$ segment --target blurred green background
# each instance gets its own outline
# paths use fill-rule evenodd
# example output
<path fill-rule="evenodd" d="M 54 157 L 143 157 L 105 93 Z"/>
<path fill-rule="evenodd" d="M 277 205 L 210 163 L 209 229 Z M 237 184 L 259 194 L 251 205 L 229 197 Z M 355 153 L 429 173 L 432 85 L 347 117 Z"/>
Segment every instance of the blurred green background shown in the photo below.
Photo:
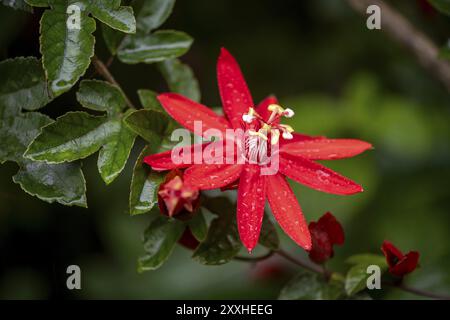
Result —
<path fill-rule="evenodd" d="M 220 104 L 215 76 L 215 63 L 221 46 L 227 47 L 239 61 L 256 101 L 272 93 L 278 96 L 282 104 L 293 108 L 297 114 L 290 122 L 298 132 L 340 138 L 359 138 L 373 143 L 375 149 L 353 159 L 329 162 L 328 166 L 363 184 L 366 192 L 351 197 L 340 197 L 321 193 L 293 184 L 308 221 L 314 220 L 329 210 L 342 222 L 347 236 L 345 246 L 338 247 L 330 268 L 345 270 L 345 258 L 352 254 L 367 252 L 380 253 L 381 242 L 387 238 L 404 250 L 420 250 L 420 268 L 407 279 L 409 284 L 432 291 L 450 293 L 450 98 L 443 86 L 421 68 L 411 54 L 391 39 L 385 32 L 366 30 L 365 19 L 351 10 L 344 0 L 238 0 L 179 0 L 172 15 L 163 27 L 183 30 L 195 38 L 193 48 L 181 59 L 191 65 L 200 82 L 203 103 L 213 106 Z M 297 270 L 294 266 L 276 257 L 259 264 L 232 262 L 223 266 L 205 267 L 190 259 L 190 251 L 179 246 L 167 263 L 159 270 L 142 274 L 136 273 L 136 259 L 142 252 L 141 235 L 147 224 L 148 216 L 130 217 L 127 212 L 128 192 L 132 165 L 141 147 L 137 144 L 125 170 L 111 186 L 106 187 L 97 172 L 95 155 L 83 162 L 87 184 L 89 209 L 47 204 L 24 193 L 10 178 L 18 170 L 14 162 L 0 166 L 0 298 L 97 298 L 156 298 L 160 299 L 177 298 L 276 298 L 281 287 Z M 32 15 L 0 6 L 0 60 L 16 56 L 39 55 L 38 39 L 40 11 Z M 401 0 L 394 3 L 398 9 L 438 44 L 444 44 L 449 36 L 450 20 L 430 8 L 425 1 Z M 153 65 L 124 65 L 116 61 L 110 69 L 130 97 L 137 102 L 136 89 L 168 90 Z M 54 117 L 76 108 L 75 88 L 41 110 Z M 68 291 L 65 286 L 66 266 L 78 264 L 82 271 L 82 290 Z M 396 290 L 384 290 L 377 298 L 411 298 L 416 297 Z M 96 48 L 97 55 L 106 60 L 109 56 L 98 29 Z M 305 254 L 283 235 L 283 245 L 295 255 Z"/>

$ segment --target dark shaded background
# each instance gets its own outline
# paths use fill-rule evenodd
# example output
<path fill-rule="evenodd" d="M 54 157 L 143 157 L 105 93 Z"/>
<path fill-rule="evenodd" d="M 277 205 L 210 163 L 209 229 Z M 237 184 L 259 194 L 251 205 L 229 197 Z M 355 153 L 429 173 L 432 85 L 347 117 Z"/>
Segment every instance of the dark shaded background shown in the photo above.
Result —
<path fill-rule="evenodd" d="M 315 135 L 324 134 L 333 137 L 354 137 L 372 142 L 376 149 L 356 158 L 326 164 L 365 185 L 366 192 L 348 198 L 324 194 L 293 184 L 308 221 L 316 219 L 330 209 L 343 223 L 347 235 L 346 244 L 337 250 L 331 268 L 345 270 L 345 256 L 369 251 L 377 253 L 383 240 L 388 238 L 405 250 L 415 249 L 421 252 L 420 269 L 407 280 L 414 286 L 438 292 L 450 293 L 450 121 L 450 99 L 443 87 L 421 68 L 411 54 L 392 40 L 385 32 L 366 30 L 365 19 L 352 11 L 343 0 L 238 0 L 179 0 L 172 15 L 163 27 L 183 30 L 196 38 L 193 47 L 182 59 L 191 65 L 199 79 L 204 103 L 213 106 L 220 105 L 215 76 L 215 63 L 220 46 L 226 46 L 239 60 L 255 99 L 259 100 L 271 93 L 276 93 L 282 103 L 296 110 L 296 117 L 290 122 L 297 131 Z M 257 265 L 234 262 L 218 267 L 205 267 L 191 260 L 186 249 L 178 247 L 168 262 L 159 270 L 142 274 L 136 273 L 136 259 L 142 253 L 141 234 L 148 220 L 147 216 L 129 217 L 127 211 L 128 192 L 132 165 L 141 147 L 138 143 L 122 175 L 108 188 L 102 182 L 96 168 L 96 155 L 83 162 L 87 183 L 89 209 L 47 204 L 24 193 L 10 178 L 18 170 L 14 162 L 0 166 L 0 298 L 263 298 L 275 298 L 281 286 L 296 270 L 287 262 L 275 258 Z M 0 11 L 0 60 L 17 56 L 39 55 L 39 9 L 32 15 L 1 6 Z M 439 44 L 445 44 L 449 35 L 450 20 L 429 8 L 424 1 L 390 1 L 419 28 Z M 137 89 L 167 90 L 161 77 L 152 65 L 124 65 L 116 61 L 110 70 L 137 104 Z M 74 89 L 40 110 L 54 117 L 77 108 Z M 82 271 L 82 291 L 68 291 L 65 286 L 66 266 L 78 264 Z M 378 298 L 407 298 L 413 296 L 394 290 L 385 290 Z M 96 53 L 106 61 L 108 55 L 98 29 Z M 286 237 L 282 244 L 298 255 L 305 254 Z"/>

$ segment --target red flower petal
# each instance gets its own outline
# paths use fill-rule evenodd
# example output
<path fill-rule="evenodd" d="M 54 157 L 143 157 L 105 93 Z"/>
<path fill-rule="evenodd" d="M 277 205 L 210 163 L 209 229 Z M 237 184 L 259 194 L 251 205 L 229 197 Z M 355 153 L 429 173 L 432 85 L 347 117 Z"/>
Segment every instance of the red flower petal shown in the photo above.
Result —
<path fill-rule="evenodd" d="M 363 191 L 362 187 L 349 179 L 344 177 L 337 173 L 321 165 L 300 157 L 296 157 L 284 154 L 280 159 L 280 172 L 292 179 L 311 188 L 324 192 L 333 194 L 346 195 L 357 193 Z"/>
<path fill-rule="evenodd" d="M 180 147 L 174 148 L 170 150 L 161 153 L 155 154 L 150 155 L 145 157 L 143 161 L 147 164 L 151 166 L 153 170 L 161 171 L 174 169 L 177 168 L 185 168 L 191 166 L 195 157 L 195 154 L 200 154 L 200 157 L 203 153 L 203 149 L 211 143 L 205 143 L 203 144 L 199 144 Z M 181 157 L 187 153 L 190 154 L 190 161 L 186 163 L 182 163 L 178 164 L 174 163 L 172 157 L 172 152 Z"/>
<path fill-rule="evenodd" d="M 417 266 L 419 257 L 419 253 L 415 251 L 410 251 L 412 252 L 407 253 L 397 264 L 389 269 L 389 272 L 397 276 L 401 277 L 415 270 Z"/>
<path fill-rule="evenodd" d="M 231 54 L 224 48 L 222 48 L 217 65 L 217 74 L 219 90 L 222 101 L 224 111 L 228 118 L 234 128 L 240 128 L 243 114 L 248 112 L 249 107 L 254 107 L 253 100 L 239 66 L 238 64 Z"/>
<path fill-rule="evenodd" d="M 285 233 L 295 241 L 300 246 L 307 250 L 311 250 L 311 238 L 309 230 L 299 204 L 295 196 L 285 178 L 281 174 L 270 176 L 267 177 L 266 190 L 268 200 L 274 216 Z"/>
<path fill-rule="evenodd" d="M 172 93 L 159 94 L 158 99 L 168 114 L 184 127 L 193 132 L 194 132 L 194 121 L 201 121 L 202 125 L 202 130 L 203 132 L 209 129 L 217 129 L 221 131 L 225 134 L 225 129 L 230 128 L 228 122 L 209 108 L 205 106 L 180 95 Z"/>
<path fill-rule="evenodd" d="M 264 213 L 265 197 L 265 176 L 260 175 L 260 167 L 257 165 L 245 165 L 241 175 L 238 189 L 237 208 L 237 221 L 239 234 L 242 242 L 250 253 L 256 245 L 258 241 Z"/>
<path fill-rule="evenodd" d="M 329 235 L 323 229 L 319 224 L 319 222 L 311 222 L 309 225 L 309 230 L 311 234 L 312 244 L 312 248 L 309 253 L 309 258 L 316 263 L 320 264 L 324 262 L 330 258 L 334 255 L 332 244 Z"/>
<path fill-rule="evenodd" d="M 276 97 L 271 95 L 272 96 L 269 96 L 259 103 L 256 109 L 257 113 L 266 121 L 268 120 L 272 112 L 267 109 L 270 104 L 279 104 L 279 103 Z M 279 123 L 279 119 L 278 119 L 273 123 Z"/>
<path fill-rule="evenodd" d="M 194 165 L 188 168 L 184 173 L 184 181 L 185 183 L 202 190 L 210 189 L 214 189 L 223 187 L 229 184 L 235 180 L 239 177 L 243 169 L 243 165 L 215 164 L 208 165 L 206 164 L 201 164 L 197 165 Z"/>
<path fill-rule="evenodd" d="M 296 156 L 301 156 L 308 159 L 315 160 L 329 160 L 347 158 L 355 156 L 371 148 L 372 145 L 364 141 L 353 139 L 317 139 L 311 140 L 286 144 L 279 150 L 281 152 Z"/>
<path fill-rule="evenodd" d="M 344 243 L 345 239 L 344 231 L 341 224 L 337 220 L 330 212 L 326 212 L 318 221 L 318 224 L 322 230 L 323 230 L 327 233 L 330 240 L 331 244 L 336 244 L 340 245 Z"/>
<path fill-rule="evenodd" d="M 292 132 L 293 138 L 291 139 L 280 139 L 279 144 L 279 146 L 280 150 L 284 148 L 288 148 L 288 145 L 299 142 L 307 141 L 311 140 L 322 139 L 326 139 L 325 137 L 321 136 L 311 136 L 293 132 L 293 134 Z"/>
<path fill-rule="evenodd" d="M 393 267 L 394 266 L 404 257 L 403 253 L 390 242 L 386 240 L 385 240 L 382 245 L 381 249 L 386 258 L 389 267 Z"/>

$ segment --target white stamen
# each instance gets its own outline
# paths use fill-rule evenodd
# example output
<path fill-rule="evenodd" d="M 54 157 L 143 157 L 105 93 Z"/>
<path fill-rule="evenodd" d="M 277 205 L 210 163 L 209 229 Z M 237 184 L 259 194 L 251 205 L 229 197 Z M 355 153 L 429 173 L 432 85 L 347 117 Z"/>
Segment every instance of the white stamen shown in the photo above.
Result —
<path fill-rule="evenodd" d="M 294 114 L 295 114 L 293 110 L 289 108 L 286 108 L 283 113 L 283 114 L 286 118 L 290 118 L 294 116 Z"/>
<path fill-rule="evenodd" d="M 285 139 L 289 140 L 293 138 L 293 136 L 290 132 L 286 131 L 284 133 L 283 131 L 282 137 Z"/>
<path fill-rule="evenodd" d="M 245 122 L 250 124 L 255 118 L 256 117 L 250 114 L 243 114 L 242 116 L 242 120 Z"/>

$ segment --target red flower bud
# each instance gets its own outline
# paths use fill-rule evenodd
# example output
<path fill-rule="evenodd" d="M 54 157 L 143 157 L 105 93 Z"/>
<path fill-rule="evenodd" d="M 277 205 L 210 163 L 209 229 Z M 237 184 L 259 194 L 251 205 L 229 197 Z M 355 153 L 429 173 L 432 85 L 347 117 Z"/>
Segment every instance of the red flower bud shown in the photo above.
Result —
<path fill-rule="evenodd" d="M 182 172 L 178 170 L 173 170 L 167 174 L 165 181 L 160 185 L 158 193 L 158 204 L 162 213 L 171 217 L 176 216 L 180 217 L 192 214 L 199 205 L 199 190 L 186 185 L 183 181 L 182 176 Z"/>
<path fill-rule="evenodd" d="M 326 212 L 317 222 L 311 222 L 309 225 L 312 241 L 312 248 L 309 253 L 309 256 L 311 260 L 317 263 L 322 263 L 334 256 L 333 245 L 343 245 L 345 238 L 342 226 L 330 212 Z"/>
<path fill-rule="evenodd" d="M 381 249 L 386 258 L 389 268 L 389 272 L 395 276 L 402 277 L 407 274 L 415 270 L 418 264 L 419 254 L 417 251 L 411 251 L 406 254 L 404 254 L 390 242 L 385 240 L 382 245 Z"/>
<path fill-rule="evenodd" d="M 191 231 L 188 227 L 186 227 L 181 237 L 178 241 L 178 243 L 189 249 L 194 250 L 196 249 L 200 242 L 194 237 Z"/>

